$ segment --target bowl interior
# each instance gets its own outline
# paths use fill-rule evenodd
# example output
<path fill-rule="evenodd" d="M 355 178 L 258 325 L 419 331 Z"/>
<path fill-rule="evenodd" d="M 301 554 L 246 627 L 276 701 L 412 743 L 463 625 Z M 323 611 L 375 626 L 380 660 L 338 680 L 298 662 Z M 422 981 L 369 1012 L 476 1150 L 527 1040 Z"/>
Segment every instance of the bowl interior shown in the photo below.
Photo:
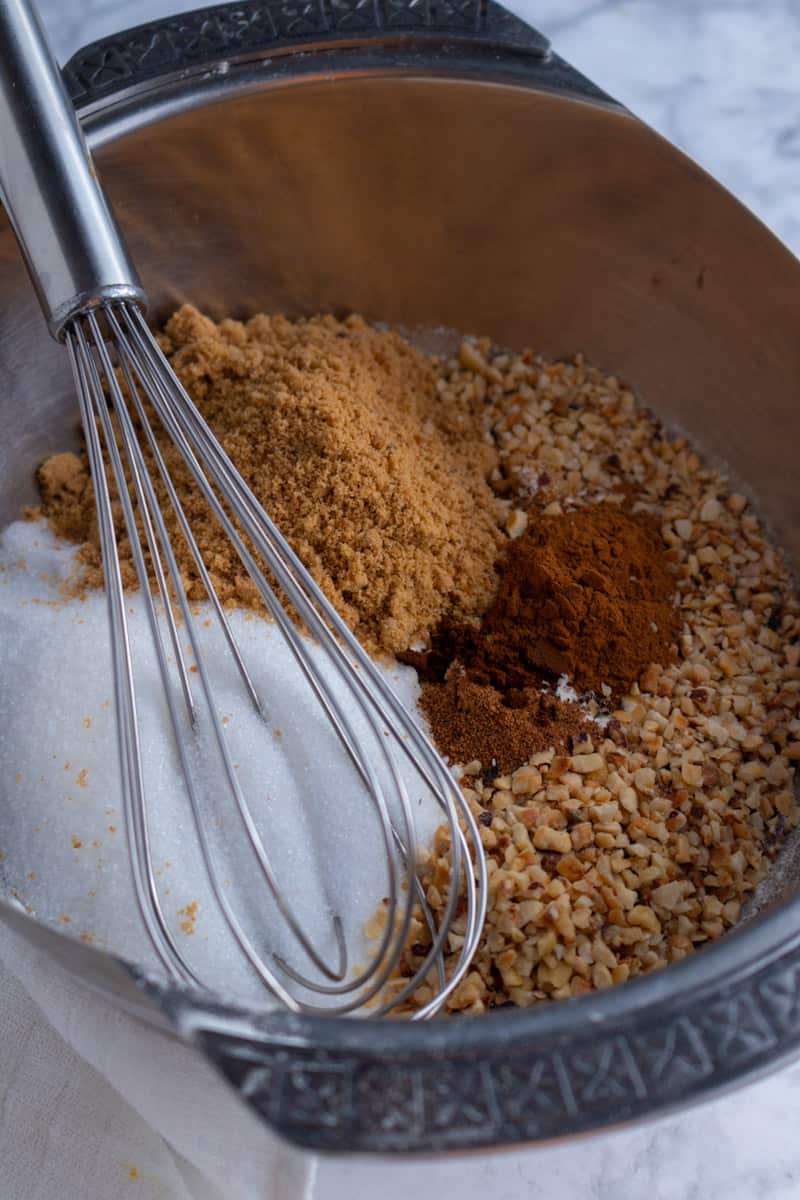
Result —
<path fill-rule="evenodd" d="M 415 327 L 444 327 L 490 336 L 502 344 L 564 357 L 581 350 L 594 363 L 621 376 L 671 427 L 685 430 L 702 450 L 728 467 L 740 486 L 753 494 L 776 537 L 796 561 L 800 547 L 800 493 L 795 448 L 800 438 L 800 348 L 795 317 L 800 308 L 800 265 L 748 212 L 698 168 L 630 115 L 613 108 L 507 84 L 395 74 L 375 74 L 331 80 L 311 76 L 292 86 L 245 85 L 212 103 L 168 105 L 148 124 L 105 116 L 96 157 L 151 299 L 154 321 L 187 300 L 214 316 L 356 310 L 371 319 Z M 48 339 L 7 224 L 0 236 L 0 518 L 4 524 L 35 498 L 33 470 L 45 455 L 77 440 L 77 413 L 65 354 Z M 771 900 L 794 893 L 797 876 L 788 858 L 768 888 Z M 15 867 L 12 835 L 0 876 L 11 880 Z"/>

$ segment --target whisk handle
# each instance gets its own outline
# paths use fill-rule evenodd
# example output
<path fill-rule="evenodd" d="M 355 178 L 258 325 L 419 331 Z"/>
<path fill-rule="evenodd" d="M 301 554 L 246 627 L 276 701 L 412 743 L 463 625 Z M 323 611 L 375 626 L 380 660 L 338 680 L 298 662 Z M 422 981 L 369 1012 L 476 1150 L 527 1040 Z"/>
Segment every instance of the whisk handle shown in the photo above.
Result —
<path fill-rule="evenodd" d="M 78 314 L 111 299 L 144 303 L 144 293 L 99 178 L 40 22 L 29 0 L 0 0 L 0 195 L 21 248 L 51 334 L 59 340 L 66 322 Z"/>

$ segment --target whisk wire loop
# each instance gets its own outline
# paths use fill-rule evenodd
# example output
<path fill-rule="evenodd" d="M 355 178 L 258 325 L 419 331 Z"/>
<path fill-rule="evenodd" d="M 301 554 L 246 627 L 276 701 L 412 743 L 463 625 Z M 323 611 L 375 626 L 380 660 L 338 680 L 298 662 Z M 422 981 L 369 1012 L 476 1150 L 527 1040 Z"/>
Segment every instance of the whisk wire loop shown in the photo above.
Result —
<path fill-rule="evenodd" d="M 135 893 L 146 930 L 162 964 L 187 983 L 199 984 L 198 976 L 177 945 L 164 916 L 153 872 L 131 649 L 104 448 L 129 540 L 200 852 L 216 903 L 238 946 L 269 991 L 292 1011 L 345 1014 L 366 1010 L 381 1016 L 404 1002 L 433 972 L 437 982 L 432 999 L 415 1011 L 417 1020 L 438 1011 L 463 978 L 476 947 L 485 914 L 487 880 L 477 823 L 450 771 L 303 566 L 225 454 L 170 368 L 137 307 L 116 303 L 73 322 L 66 332 L 97 496 L 99 526 L 109 608 L 123 787 Z M 180 454 L 198 488 L 229 539 L 362 783 L 381 835 L 387 882 L 383 930 L 366 966 L 348 973 L 348 951 L 341 917 L 328 902 L 337 962 L 329 963 L 307 933 L 276 874 L 230 754 L 194 618 L 153 480 L 159 479 L 253 709 L 267 726 L 267 714 L 221 603 L 160 446 L 151 413 Z M 279 913 L 320 979 L 276 951 L 261 952 L 244 928 L 222 882 L 204 816 L 190 749 L 208 733 L 249 844 Z M 450 884 L 442 913 L 435 920 L 417 871 L 417 845 L 411 802 L 393 750 L 399 746 L 440 807 L 451 847 Z M 331 665 L 371 736 L 368 752 L 328 680 L 309 654 L 303 637 L 258 562 L 259 558 Z M 430 944 L 416 972 L 400 986 L 388 984 L 399 963 L 417 910 L 429 928 Z M 444 954 L 457 912 L 462 912 L 463 944 L 454 970 L 445 971 Z M 179 621 L 186 630 L 203 703 L 198 707 L 180 645 Z M 180 686 L 177 693 L 162 632 L 165 627 Z"/>
<path fill-rule="evenodd" d="M 119 559 L 117 551 L 111 500 L 103 462 L 101 445 L 96 422 L 104 403 L 85 339 L 79 330 L 70 329 L 65 338 L 73 371 L 96 497 L 101 553 L 106 587 L 112 658 L 125 821 L 136 900 L 146 931 L 162 965 L 184 981 L 200 985 L 199 980 L 179 952 L 164 916 L 154 878 L 149 850 L 144 798 L 145 794 L 130 641 Z"/>
<path fill-rule="evenodd" d="M 357 683 L 388 724 L 387 711 L 397 720 L 392 731 L 406 755 L 433 792 L 447 820 L 452 851 L 452 878 L 458 881 L 463 863 L 470 863 L 467 842 L 457 823 L 460 813 L 474 848 L 477 879 L 467 887 L 468 915 L 466 945 L 474 952 L 483 922 L 486 900 L 486 875 L 477 826 L 455 782 L 435 750 L 377 670 L 232 465 L 192 401 L 172 371 L 140 312 L 131 305 L 121 306 L 124 323 L 144 353 L 155 359 L 159 378 L 172 397 L 172 411 L 181 418 L 195 448 L 202 453 L 214 480 L 227 497 L 235 496 L 240 506 L 237 512 L 247 532 L 316 638 L 339 656 L 341 668 L 354 674 Z M 419 970 L 422 975 L 441 950 L 456 909 L 457 888 L 451 887 L 440 923 L 440 933 L 434 938 L 429 955 Z M 447 995 L 455 988 L 463 973 L 460 969 L 447 987 Z M 354 661 L 340 655 L 343 642 Z M 434 1003 L 438 1009 L 441 992 Z"/>
<path fill-rule="evenodd" d="M 382 974 L 373 982 L 370 994 L 381 989 L 391 969 L 391 962 L 385 959 L 385 952 L 395 935 L 392 928 L 397 906 L 397 884 L 391 848 L 388 842 L 390 827 L 385 801 L 369 761 L 357 748 L 357 741 L 344 714 L 331 695 L 325 680 L 309 671 L 301 637 L 290 621 L 232 524 L 228 530 L 228 517 L 223 511 L 226 528 L 245 565 L 284 632 L 297 662 L 313 689 L 380 811 L 382 832 L 390 864 L 389 903 L 383 941 L 367 970 L 339 987 L 328 987 L 312 982 L 279 959 L 280 964 L 294 980 L 325 994 L 350 992 L 359 987 L 382 966 Z M 415 853 L 412 821 L 405 785 L 398 773 L 394 761 L 379 734 L 380 730 L 373 713 L 365 709 L 360 698 L 355 698 L 371 725 L 378 749 L 392 774 L 395 790 L 402 803 L 406 837 L 405 843 L 391 826 L 391 832 L 406 864 L 406 893 L 413 880 L 412 864 Z M 196 480 L 216 511 L 219 503 L 189 446 L 184 444 L 180 429 L 169 429 L 170 434 L 182 450 Z M 407 901 L 402 920 L 402 934 L 407 933 L 411 918 L 411 902 Z M 244 815 L 256 854 L 261 853 L 252 823 Z M 134 368 L 143 382 L 149 382 L 139 360 L 133 357 Z M 155 404 L 154 393 L 161 391 L 158 380 L 150 377 L 150 398 Z M 129 353 L 123 342 L 118 344 L 124 355 Z M 363 993 L 354 1006 L 365 1003 Z"/>
<path fill-rule="evenodd" d="M 195 778 L 186 754 L 186 731 L 182 728 L 170 685 L 167 662 L 141 547 L 139 543 L 131 501 L 126 490 L 121 458 L 117 449 L 108 408 L 96 379 L 92 393 L 101 399 L 95 410 L 104 434 L 127 526 L 176 741 L 203 856 L 215 897 L 236 940 L 266 984 L 289 1006 L 293 1006 L 292 995 L 282 988 L 276 975 L 266 967 L 239 922 L 221 884 L 199 809 Z M 86 321 L 113 403 L 118 425 L 117 436 L 125 451 L 140 515 L 170 627 L 175 627 L 153 528 L 153 520 L 159 530 L 159 541 L 170 559 L 173 582 L 179 577 L 157 502 L 123 399 L 94 316 L 89 316 Z M 249 836 L 284 917 L 318 969 L 332 978 L 342 978 L 346 967 L 346 955 L 339 921 L 334 917 L 334 928 L 339 956 L 339 967 L 328 968 L 304 934 L 275 879 L 238 783 L 215 708 L 209 703 L 210 718 L 229 786 L 239 800 Z M 184 592 L 178 583 L 177 600 L 192 646 L 206 699 L 210 702 L 211 692 L 203 658 L 193 634 L 193 624 Z M 78 329 L 77 336 L 85 362 L 89 347 L 83 329 Z M 170 939 L 168 944 L 170 956 L 186 968 L 185 960 Z M 147 822 L 144 813 L 137 824 L 147 832 Z M 143 812 L 143 799 L 135 802 L 135 810 Z M 192 702 L 190 712 L 194 721 L 196 708 Z"/>

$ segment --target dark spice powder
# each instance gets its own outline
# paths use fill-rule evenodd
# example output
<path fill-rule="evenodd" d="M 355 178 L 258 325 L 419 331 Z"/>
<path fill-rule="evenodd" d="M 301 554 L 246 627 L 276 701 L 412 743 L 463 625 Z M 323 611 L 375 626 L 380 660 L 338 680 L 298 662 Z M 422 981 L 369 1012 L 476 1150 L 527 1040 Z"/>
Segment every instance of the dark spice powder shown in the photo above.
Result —
<path fill-rule="evenodd" d="M 677 584 L 665 557 L 666 549 L 657 519 L 650 514 L 624 512 L 618 505 L 604 504 L 564 514 L 538 517 L 511 547 L 502 568 L 500 586 L 494 601 L 484 617 L 468 666 L 475 681 L 489 683 L 505 692 L 528 685 L 535 674 L 566 675 L 579 691 L 598 691 L 606 684 L 614 698 L 622 696 L 650 663 L 666 663 L 679 630 L 679 616 L 672 598 Z"/>
<path fill-rule="evenodd" d="M 533 688 L 515 694 L 512 703 L 496 688 L 474 682 L 463 666 L 457 665 L 451 669 L 443 683 L 423 683 L 421 703 L 438 747 L 451 761 L 464 764 L 477 758 L 485 769 L 495 760 L 499 772 L 504 774 L 519 767 L 534 753 L 554 747 L 571 749 L 580 738 L 598 732 L 579 706 Z"/>
<path fill-rule="evenodd" d="M 570 747 L 575 738 L 593 729 L 579 707 L 540 690 L 564 673 L 579 691 L 596 691 L 611 702 L 625 693 L 649 665 L 669 662 L 680 621 L 672 599 L 676 584 L 665 557 L 665 547 L 656 518 L 646 514 L 624 512 L 616 505 L 604 504 L 564 514 L 534 516 L 524 534 L 510 545 L 501 566 L 497 594 L 479 627 L 449 623 L 438 628 L 429 652 L 405 654 L 402 659 L 417 668 L 423 681 L 421 704 L 440 750 L 457 763 L 479 758 L 484 764 L 494 758 L 503 772 L 514 769 L 540 749 Z"/>

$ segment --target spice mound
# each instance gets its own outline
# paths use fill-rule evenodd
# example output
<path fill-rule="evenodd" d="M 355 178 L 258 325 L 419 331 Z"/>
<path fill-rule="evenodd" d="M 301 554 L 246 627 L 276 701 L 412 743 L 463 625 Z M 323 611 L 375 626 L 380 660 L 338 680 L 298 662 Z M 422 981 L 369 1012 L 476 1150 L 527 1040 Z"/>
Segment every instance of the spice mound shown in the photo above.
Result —
<path fill-rule="evenodd" d="M 602 690 L 609 696 L 623 695 L 650 663 L 667 663 L 679 623 L 673 597 L 677 583 L 666 561 L 666 549 L 657 520 L 647 513 L 628 514 L 614 504 L 602 504 L 576 511 L 535 518 L 505 558 L 498 595 L 481 622 L 480 640 L 467 660 L 467 668 L 474 681 L 489 683 L 504 691 L 527 686 L 537 674 L 567 675 L 579 690 Z"/>
<path fill-rule="evenodd" d="M 191 307 L 183 307 L 169 321 L 160 340 L 173 368 L 253 491 L 348 624 L 369 649 L 392 654 L 429 633 L 448 611 L 467 616 L 484 610 L 494 590 L 501 507 L 486 478 L 497 458 L 487 435 L 482 388 L 441 389 L 437 361 L 421 353 L 394 333 L 373 329 L 356 316 L 341 322 L 329 316 L 296 321 L 260 315 L 245 323 L 228 319 L 216 324 Z M 85 454 L 46 462 L 39 475 L 44 514 L 57 535 L 83 543 L 81 588 L 103 586 L 93 494 Z M 164 437 L 160 444 L 219 595 L 225 604 L 259 608 L 260 600 L 228 539 L 223 535 L 174 446 Z M 206 595 L 162 487 L 159 495 L 191 601 L 202 601 Z M 137 586 L 130 550 L 118 513 L 117 529 L 125 586 Z"/>
<path fill-rule="evenodd" d="M 498 591 L 479 626 L 448 622 L 438 629 L 429 652 L 400 655 L 403 661 L 416 667 L 425 681 L 420 702 L 439 746 L 454 762 L 493 761 L 503 773 L 522 765 L 534 751 L 570 748 L 574 738 L 594 732 L 579 706 L 542 692 L 542 684 L 564 675 L 582 690 L 596 690 L 608 699 L 624 694 L 648 666 L 669 662 L 679 629 L 679 615 L 672 601 L 677 582 L 667 563 L 665 545 L 657 520 L 648 513 L 627 514 L 618 505 L 606 503 L 567 513 L 536 516 L 519 538 L 511 543 L 500 566 Z"/>

